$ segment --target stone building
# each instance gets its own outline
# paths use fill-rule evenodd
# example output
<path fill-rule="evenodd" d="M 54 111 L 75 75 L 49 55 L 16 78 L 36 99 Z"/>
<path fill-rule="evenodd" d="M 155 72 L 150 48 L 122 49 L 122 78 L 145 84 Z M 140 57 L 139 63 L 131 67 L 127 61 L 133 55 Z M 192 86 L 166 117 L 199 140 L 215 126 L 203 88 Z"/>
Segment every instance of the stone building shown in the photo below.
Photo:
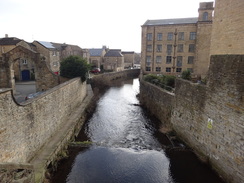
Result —
<path fill-rule="evenodd" d="M 143 73 L 155 73 L 176 75 L 180 75 L 182 71 L 189 70 L 196 75 L 201 75 L 205 76 L 207 73 L 210 60 L 210 48 L 212 25 L 212 14 L 214 9 L 213 2 L 204 2 L 200 3 L 199 12 L 199 16 L 194 18 L 163 19 L 157 20 L 147 20 L 142 26 L 142 27 L 141 64 Z"/>
<path fill-rule="evenodd" d="M 124 70 L 124 56 L 122 54 L 120 49 L 111 49 L 109 50 L 108 50 L 106 54 L 104 56 L 104 69 L 106 70 L 110 70 L 115 71 L 115 72 Z"/>
<path fill-rule="evenodd" d="M 134 66 L 135 58 L 135 52 L 133 51 L 123 51 L 122 54 L 124 57 L 124 68 L 130 68 Z"/>
<path fill-rule="evenodd" d="M 33 43 L 36 47 L 37 51 L 41 54 L 41 58 L 45 60 L 51 71 L 55 73 L 55 74 L 59 74 L 60 62 L 64 59 L 71 55 L 79 56 L 81 57 L 86 56 L 87 58 L 85 59 L 89 59 L 89 55 L 87 52 L 87 50 L 82 50 L 79 46 L 66 44 L 64 42 L 63 44 L 50 42 L 40 41 L 34 41 Z"/>
<path fill-rule="evenodd" d="M 32 60 L 29 58 L 27 58 L 23 55 L 20 57 L 14 62 L 12 70 L 14 71 L 14 76 L 15 80 L 20 81 L 20 80 L 23 81 L 33 79 L 35 78 L 35 70 L 33 60 Z M 8 37 L 7 33 L 4 38 L 0 38 L 0 61 L 4 60 L 3 59 L 3 54 L 10 52 L 12 50 L 18 46 L 21 46 L 27 49 L 35 51 L 36 49 L 34 45 L 18 38 L 12 37 Z"/>
<path fill-rule="evenodd" d="M 104 67 L 102 66 L 104 62 L 104 55 L 105 55 L 107 50 L 106 46 L 101 47 L 103 48 L 96 48 L 88 49 L 89 51 L 90 56 L 89 61 L 89 62 L 93 68 L 101 68 L 101 66 Z"/>

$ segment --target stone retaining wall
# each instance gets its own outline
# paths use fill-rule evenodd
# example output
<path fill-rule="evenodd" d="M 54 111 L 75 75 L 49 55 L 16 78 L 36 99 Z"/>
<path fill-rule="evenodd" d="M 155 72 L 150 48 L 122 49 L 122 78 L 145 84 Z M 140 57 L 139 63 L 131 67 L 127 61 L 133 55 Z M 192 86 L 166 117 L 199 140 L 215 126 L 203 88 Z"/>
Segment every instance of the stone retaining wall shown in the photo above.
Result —
<path fill-rule="evenodd" d="M 172 127 L 179 137 L 191 147 L 200 157 L 204 157 L 221 176 L 228 182 L 237 183 L 244 182 L 244 142 L 243 138 L 244 130 L 244 55 L 220 55 L 216 56 L 212 56 L 209 71 L 207 85 L 195 84 L 185 80 L 179 79 L 176 80 L 175 96 L 171 96 L 165 91 L 142 81 L 140 91 L 143 98 L 141 100 L 144 105 L 163 122 L 165 122 L 165 111 L 172 107 L 171 116 L 166 118 L 166 123 L 169 120 Z"/>
<path fill-rule="evenodd" d="M 86 95 L 86 83 L 81 83 L 80 78 L 75 78 L 45 92 L 41 95 L 33 99 L 31 99 L 20 105 L 14 102 L 11 90 L 5 89 L 0 93 L 0 107 L 1 105 L 0 114 L 0 147 L 1 151 L 0 158 L 0 162 L 26 163 L 30 161 L 38 150 L 52 137 L 59 128 L 63 128 L 59 125 L 67 120 L 70 115 L 82 102 Z"/>
<path fill-rule="evenodd" d="M 105 89 L 110 86 L 114 84 L 116 81 L 117 80 L 121 79 L 122 80 L 139 77 L 140 71 L 140 69 L 129 69 L 131 70 L 126 70 L 118 72 L 104 73 L 105 74 L 96 75 L 92 78 L 91 83 L 92 86 L 95 91 L 96 89 L 96 88 L 100 90 Z"/>

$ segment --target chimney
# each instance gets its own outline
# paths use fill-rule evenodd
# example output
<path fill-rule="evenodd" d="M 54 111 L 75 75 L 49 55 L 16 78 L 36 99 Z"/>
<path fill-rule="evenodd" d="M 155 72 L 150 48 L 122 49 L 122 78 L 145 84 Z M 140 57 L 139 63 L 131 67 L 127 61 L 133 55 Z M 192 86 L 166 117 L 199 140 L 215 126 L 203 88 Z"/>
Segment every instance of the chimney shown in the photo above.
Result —
<path fill-rule="evenodd" d="M 5 34 L 5 38 L 8 38 L 8 34 Z"/>

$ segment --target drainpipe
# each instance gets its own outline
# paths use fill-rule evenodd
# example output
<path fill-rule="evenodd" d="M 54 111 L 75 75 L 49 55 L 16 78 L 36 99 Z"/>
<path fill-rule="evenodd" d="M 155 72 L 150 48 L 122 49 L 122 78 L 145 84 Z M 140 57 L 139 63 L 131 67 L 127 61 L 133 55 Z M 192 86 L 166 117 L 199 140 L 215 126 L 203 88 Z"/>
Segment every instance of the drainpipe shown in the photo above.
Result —
<path fill-rule="evenodd" d="M 176 43 L 177 33 L 177 29 L 175 29 L 174 36 L 174 47 L 173 60 L 173 65 L 172 70 L 173 68 L 173 74 L 175 72 L 175 68 L 176 68 L 175 64 L 176 56 L 176 50 L 177 44 Z"/>

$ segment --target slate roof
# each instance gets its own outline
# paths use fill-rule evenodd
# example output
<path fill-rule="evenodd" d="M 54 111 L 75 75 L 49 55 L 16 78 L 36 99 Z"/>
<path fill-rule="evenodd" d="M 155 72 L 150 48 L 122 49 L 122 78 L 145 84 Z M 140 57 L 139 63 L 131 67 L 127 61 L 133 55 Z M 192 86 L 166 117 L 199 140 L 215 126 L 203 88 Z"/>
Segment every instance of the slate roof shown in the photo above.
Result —
<path fill-rule="evenodd" d="M 13 37 L 9 37 L 7 38 L 1 38 L 0 41 L 0 45 L 15 45 L 23 40 Z"/>
<path fill-rule="evenodd" d="M 147 20 L 143 25 L 143 26 L 158 25 L 167 25 L 182 24 L 193 24 L 197 23 L 198 19 L 199 18 L 195 18 L 196 17 L 192 18 L 183 18 L 171 19 L 167 19 L 151 20 Z"/>
<path fill-rule="evenodd" d="M 123 57 L 122 53 L 121 55 L 121 50 L 119 49 L 111 49 L 113 50 L 109 50 L 104 56 L 105 57 Z"/>
<path fill-rule="evenodd" d="M 93 49 L 89 49 L 90 56 L 101 56 L 103 49 L 95 48 L 91 48 Z"/>

